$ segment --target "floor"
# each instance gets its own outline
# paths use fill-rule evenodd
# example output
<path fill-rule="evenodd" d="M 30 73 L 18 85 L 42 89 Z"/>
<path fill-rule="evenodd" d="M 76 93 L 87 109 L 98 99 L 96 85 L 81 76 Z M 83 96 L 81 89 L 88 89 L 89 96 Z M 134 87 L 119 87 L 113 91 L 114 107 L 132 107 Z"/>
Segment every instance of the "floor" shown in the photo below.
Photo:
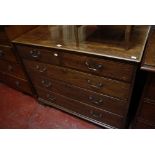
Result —
<path fill-rule="evenodd" d="M 78 118 L 51 107 L 45 106 L 40 104 L 33 98 L 20 92 L 13 89 L 1 83 L 0 84 L 0 128 L 3 129 L 32 129 L 61 129 L 96 129 L 101 127 L 99 127 L 86 121 L 82 120 Z"/>

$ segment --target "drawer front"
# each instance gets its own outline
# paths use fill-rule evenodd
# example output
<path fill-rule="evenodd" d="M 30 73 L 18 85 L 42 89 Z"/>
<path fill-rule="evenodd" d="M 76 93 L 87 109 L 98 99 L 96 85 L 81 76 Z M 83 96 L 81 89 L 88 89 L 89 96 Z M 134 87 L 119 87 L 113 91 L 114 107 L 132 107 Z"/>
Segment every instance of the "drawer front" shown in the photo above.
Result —
<path fill-rule="evenodd" d="M 139 113 L 138 119 L 139 118 L 141 118 L 148 121 L 149 122 L 155 125 L 155 103 L 149 103 L 145 101 L 142 103 L 141 109 Z"/>
<path fill-rule="evenodd" d="M 19 64 L 9 62 L 4 60 L 0 60 L 0 71 L 2 72 L 6 72 L 4 73 L 10 74 L 14 76 L 16 76 L 20 78 L 25 79 L 26 78 L 24 72 Z"/>
<path fill-rule="evenodd" d="M 12 87 L 23 92 L 30 94 L 32 94 L 32 92 L 29 84 L 28 81 L 17 78 L 13 76 L 11 76 L 7 74 L 3 74 L 4 76 L 2 77 L 4 77 L 2 81 Z"/>
<path fill-rule="evenodd" d="M 86 72 L 94 74 L 101 76 L 109 77 L 112 78 L 129 82 L 131 81 L 133 76 L 134 70 L 135 70 L 134 65 L 129 64 L 125 63 L 118 62 L 110 60 L 96 58 L 80 55 L 68 53 L 63 53 L 62 59 L 63 61 L 63 65 L 67 67 L 73 68 Z"/>
<path fill-rule="evenodd" d="M 27 71 L 31 74 L 35 73 L 34 72 L 47 77 L 62 81 L 84 88 L 90 90 L 107 95 L 115 97 L 122 99 L 128 99 L 129 94 L 130 84 L 109 79 L 88 74 L 61 67 L 50 65 L 45 64 L 31 61 L 24 61 L 25 64 L 27 68 Z"/>
<path fill-rule="evenodd" d="M 155 129 L 155 126 L 152 126 L 145 123 L 143 121 L 137 120 L 135 123 L 135 124 L 133 128 L 140 129 Z"/>
<path fill-rule="evenodd" d="M 44 48 L 40 48 L 33 46 L 29 47 L 31 46 L 23 46 L 17 45 L 19 46 L 16 46 L 19 53 L 22 58 L 26 58 L 27 59 L 39 61 L 52 64 L 59 65 L 60 63 L 60 57 L 61 57 L 59 52 L 58 51 L 50 50 Z"/>
<path fill-rule="evenodd" d="M 101 109 L 110 111 L 119 115 L 123 115 L 127 112 L 126 111 L 127 102 L 120 100 L 119 100 L 102 95 L 94 92 L 83 89 L 80 88 L 66 83 L 57 81 L 52 79 L 45 78 L 37 75 L 33 75 L 32 77 L 32 81 L 35 86 L 36 87 L 40 87 L 62 95 L 79 101 L 82 102 L 86 103 Z"/>
<path fill-rule="evenodd" d="M 155 100 L 155 75 L 151 74 L 149 78 L 148 79 L 147 83 L 147 87 L 145 91 L 145 97 L 150 99 Z"/>
<path fill-rule="evenodd" d="M 51 104 L 51 105 L 55 105 L 64 108 L 62 109 L 66 109 L 72 111 L 72 113 L 77 113 L 84 116 L 94 120 L 94 122 L 99 121 L 97 122 L 105 123 L 112 126 L 119 128 L 120 128 L 124 127 L 123 118 L 119 116 L 115 115 L 112 114 L 105 111 L 100 110 L 96 108 L 90 106 L 69 98 L 63 96 L 49 91 L 46 91 L 40 88 L 37 88 L 37 93 L 39 94 L 39 98 L 40 97 L 52 103 Z"/>
<path fill-rule="evenodd" d="M 16 62 L 17 61 L 15 56 L 13 52 L 11 47 L 9 46 L 0 46 L 0 59 L 9 60 L 7 61 Z"/>

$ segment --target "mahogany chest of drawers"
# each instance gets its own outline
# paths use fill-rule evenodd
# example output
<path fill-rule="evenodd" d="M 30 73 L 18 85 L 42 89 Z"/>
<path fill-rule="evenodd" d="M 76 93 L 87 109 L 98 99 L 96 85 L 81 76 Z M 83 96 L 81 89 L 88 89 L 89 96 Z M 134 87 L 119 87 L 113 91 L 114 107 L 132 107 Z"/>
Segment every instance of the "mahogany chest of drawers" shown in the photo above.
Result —
<path fill-rule="evenodd" d="M 74 34 L 71 30 L 68 34 L 68 28 L 61 26 L 40 26 L 16 39 L 13 42 L 18 52 L 22 59 L 31 80 L 34 86 L 38 96 L 38 99 L 41 103 L 53 106 L 69 113 L 107 128 L 126 128 L 128 124 L 128 111 L 130 104 L 131 97 L 137 69 L 141 60 L 142 54 L 146 41 L 149 30 L 149 27 L 145 26 L 137 27 L 134 28 L 135 33 L 140 35 L 133 35 L 133 40 L 134 44 L 131 49 L 126 50 L 119 47 L 115 48 L 112 44 L 111 48 L 105 44 L 97 44 L 93 42 L 82 42 L 77 46 L 74 39 L 73 40 Z"/>
<path fill-rule="evenodd" d="M 14 88 L 26 93 L 31 94 L 32 94 L 32 92 L 31 87 L 29 83 L 26 75 L 19 58 L 17 55 L 13 46 L 11 43 L 11 39 L 13 39 L 25 31 L 22 27 L 23 26 L 0 26 L 0 80 L 5 83 Z M 26 29 L 26 30 L 30 29 L 29 25 Z M 18 31 L 15 31 L 16 30 Z"/>
<path fill-rule="evenodd" d="M 146 48 L 145 53 L 141 67 L 141 69 L 145 72 L 147 77 L 146 78 L 145 86 L 143 90 L 143 94 L 142 94 L 136 117 L 135 118 L 133 125 L 133 128 L 155 128 L 155 30 L 153 29 L 152 29 L 150 34 Z"/>

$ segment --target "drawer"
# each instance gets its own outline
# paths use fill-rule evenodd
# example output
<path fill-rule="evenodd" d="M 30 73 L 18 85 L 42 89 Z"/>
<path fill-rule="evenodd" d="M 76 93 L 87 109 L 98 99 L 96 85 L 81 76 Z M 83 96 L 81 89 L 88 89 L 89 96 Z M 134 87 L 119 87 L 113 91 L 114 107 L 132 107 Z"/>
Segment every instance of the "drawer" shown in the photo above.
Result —
<path fill-rule="evenodd" d="M 141 118 L 148 121 L 149 122 L 155 125 L 155 103 L 154 103 L 143 101 L 141 108 L 139 113 L 138 118 Z"/>
<path fill-rule="evenodd" d="M 134 127 L 132 128 L 139 129 L 155 129 L 155 126 L 150 125 L 143 122 L 144 121 L 137 120 L 135 123 Z"/>
<path fill-rule="evenodd" d="M 0 60 L 0 71 L 2 72 L 6 72 L 4 73 L 10 74 L 14 76 L 16 76 L 20 78 L 25 79 L 26 78 L 23 70 L 22 69 L 22 68 L 19 64 L 10 62 L 4 60 Z"/>
<path fill-rule="evenodd" d="M 3 77 L 4 77 L 2 81 L 8 85 L 16 89 L 29 94 L 32 94 L 32 92 L 29 84 L 28 81 L 22 79 L 16 78 L 18 77 L 11 76 L 7 74 L 4 74 L 3 72 Z"/>
<path fill-rule="evenodd" d="M 151 74 L 148 79 L 147 84 L 146 82 L 147 86 L 147 89 L 146 87 L 145 93 L 145 95 L 144 93 L 145 97 L 150 99 L 155 100 L 155 75 Z"/>
<path fill-rule="evenodd" d="M 32 61 L 24 61 L 25 64 L 29 73 L 29 74 L 33 74 L 33 73 L 41 75 L 58 80 L 63 81 L 67 83 L 90 90 L 100 93 L 110 96 L 115 97 L 122 99 L 128 99 L 129 96 L 130 84 L 123 82 L 118 81 L 105 78 L 81 72 L 65 68 L 41 63 Z"/>
<path fill-rule="evenodd" d="M 19 53 L 22 58 L 33 60 L 39 61 L 52 64 L 59 65 L 60 63 L 60 57 L 61 57 L 59 52 L 54 50 L 38 47 L 32 46 L 25 46 L 20 45 L 16 46 Z"/>
<path fill-rule="evenodd" d="M 1 46 L 0 44 L 0 59 L 9 60 L 7 61 L 16 62 L 17 61 L 12 49 L 10 46 Z"/>
<path fill-rule="evenodd" d="M 112 78 L 119 80 L 128 81 L 126 82 L 131 82 L 132 78 L 133 78 L 133 74 L 135 70 L 135 66 L 130 64 L 118 62 L 119 61 L 110 60 L 99 58 L 95 58 L 87 56 L 75 54 L 67 53 L 63 53 L 62 59 L 63 61 L 63 65 L 67 67 L 78 69 L 78 70 L 94 74 L 101 76 Z"/>
<path fill-rule="evenodd" d="M 100 110 L 91 106 L 84 104 L 75 100 L 73 100 L 69 98 L 57 94 L 49 91 L 46 91 L 40 88 L 37 88 L 37 93 L 39 94 L 39 98 L 42 98 L 50 102 L 47 103 L 56 107 L 71 113 L 74 114 L 75 114 L 83 118 L 87 118 L 87 120 L 97 123 L 104 123 L 117 128 L 123 128 L 124 126 L 123 119 L 124 118 L 117 115 L 115 115 L 106 111 Z"/>
<path fill-rule="evenodd" d="M 119 115 L 125 115 L 126 113 L 127 102 L 109 97 L 84 89 L 62 82 L 55 80 L 42 77 L 37 75 L 33 75 L 31 78 L 33 83 L 35 86 L 35 87 L 39 87 L 38 86 L 42 88 L 47 89 L 55 93 L 57 93 L 70 98 L 86 103 L 101 109 L 110 111 Z"/>

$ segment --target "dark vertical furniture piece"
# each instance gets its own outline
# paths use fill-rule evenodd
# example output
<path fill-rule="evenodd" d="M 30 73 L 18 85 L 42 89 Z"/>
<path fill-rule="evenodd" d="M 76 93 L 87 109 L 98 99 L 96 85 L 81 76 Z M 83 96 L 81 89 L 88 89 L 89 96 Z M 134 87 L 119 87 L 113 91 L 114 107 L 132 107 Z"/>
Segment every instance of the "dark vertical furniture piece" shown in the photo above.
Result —
<path fill-rule="evenodd" d="M 85 28 L 80 30 L 78 37 L 76 36 L 76 32 L 74 26 L 39 26 L 31 31 L 13 40 L 13 42 L 18 52 L 22 59 L 28 73 L 37 93 L 39 102 L 55 107 L 72 114 L 107 128 L 126 128 L 128 124 L 128 113 L 136 72 L 140 64 L 142 56 L 149 30 L 149 26 L 134 26 L 132 32 L 131 41 L 131 45 L 129 49 L 125 49 L 113 44 L 111 45 L 100 42 L 98 38 L 93 37 L 92 40 L 87 39 Z M 76 41 L 77 37 L 79 40 L 78 45 Z"/>
<path fill-rule="evenodd" d="M 32 94 L 31 86 L 30 85 L 28 81 L 27 77 L 23 68 L 21 62 L 12 45 L 11 40 L 14 39 L 24 33 L 35 27 L 33 26 L 0 26 L 0 81 L 5 83 L 14 88 L 26 93 L 31 94 Z"/>
<path fill-rule="evenodd" d="M 141 66 L 141 70 L 145 71 L 147 77 L 146 80 L 145 85 L 141 99 L 136 116 L 133 124 L 133 128 L 155 128 L 155 31 L 154 27 L 151 31 L 146 48 L 144 58 L 143 56 L 143 61 Z"/>

